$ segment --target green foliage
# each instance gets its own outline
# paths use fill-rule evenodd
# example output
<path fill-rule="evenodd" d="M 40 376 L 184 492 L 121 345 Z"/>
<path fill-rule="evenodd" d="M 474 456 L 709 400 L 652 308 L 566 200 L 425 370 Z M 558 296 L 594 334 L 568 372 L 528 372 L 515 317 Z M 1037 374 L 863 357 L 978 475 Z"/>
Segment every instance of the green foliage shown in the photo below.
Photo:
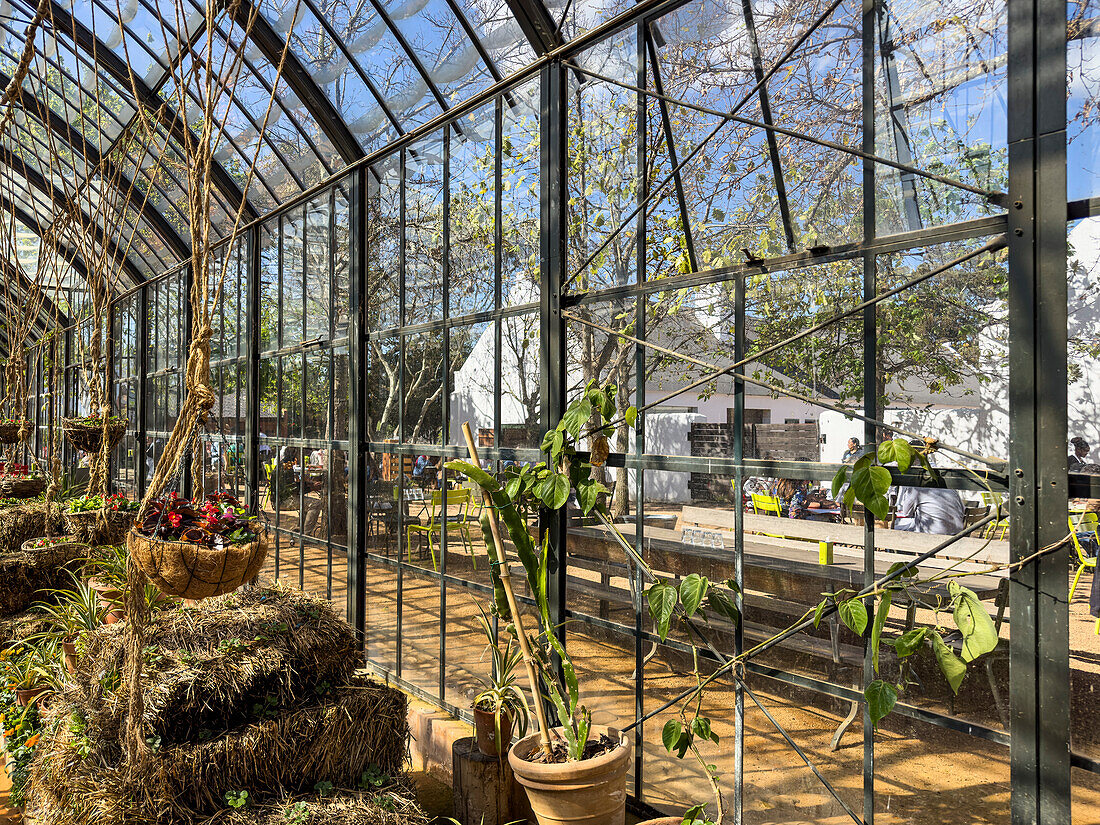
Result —
<path fill-rule="evenodd" d="M 307 825 L 311 816 L 308 806 L 303 802 L 300 801 L 287 806 L 282 812 L 284 825 Z"/>
<path fill-rule="evenodd" d="M 251 803 L 249 792 L 246 790 L 230 790 L 225 795 L 225 799 L 228 806 L 235 809 L 248 808 Z"/>

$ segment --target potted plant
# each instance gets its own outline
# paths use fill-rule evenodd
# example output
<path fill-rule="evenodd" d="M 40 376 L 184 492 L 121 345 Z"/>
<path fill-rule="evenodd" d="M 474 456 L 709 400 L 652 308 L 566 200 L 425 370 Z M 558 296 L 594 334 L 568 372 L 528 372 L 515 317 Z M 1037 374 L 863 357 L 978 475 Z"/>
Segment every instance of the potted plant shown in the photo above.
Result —
<path fill-rule="evenodd" d="M 7 801 L 13 808 L 22 808 L 24 801 L 30 765 L 39 740 L 42 726 L 37 704 L 32 702 L 25 707 L 19 705 L 14 691 L 0 689 L 0 751 L 3 755 L 4 763 L 11 785 Z"/>
<path fill-rule="evenodd" d="M 478 620 L 487 639 L 487 651 L 491 654 L 492 666 L 490 678 L 481 680 L 487 687 L 475 696 L 473 706 L 476 738 L 479 749 L 486 755 L 499 757 L 507 753 L 515 733 L 522 738 L 527 732 L 530 720 L 530 712 L 526 696 L 519 682 L 519 670 L 522 660 L 522 653 L 513 639 L 509 638 L 502 650 L 495 627 L 479 604 Z"/>
<path fill-rule="evenodd" d="M 24 708 L 40 700 L 42 695 L 52 690 L 58 684 L 55 668 L 60 658 L 58 645 L 51 640 L 41 644 L 33 645 L 20 642 L 0 652 L 0 672 L 3 676 L 7 688 L 15 692 L 17 705 Z"/>
<path fill-rule="evenodd" d="M 580 702 L 579 679 L 551 617 L 546 583 L 549 575 L 549 535 L 544 533 L 538 550 L 523 515 L 540 507 L 559 511 L 574 494 L 584 516 L 595 515 L 619 537 L 621 545 L 640 563 L 614 525 L 605 505 L 607 490 L 596 471 L 607 457 L 616 407 L 614 386 L 600 387 L 592 384 L 571 404 L 556 428 L 546 434 L 542 447 L 551 459 L 500 480 L 481 468 L 470 425 L 463 425 L 470 461 L 449 461 L 446 468 L 465 475 L 480 487 L 488 503 L 483 516 L 495 596 L 495 612 L 512 627 L 534 690 L 544 696 L 555 712 L 557 726 L 551 731 L 540 702 L 534 703 L 539 731 L 513 744 L 508 760 L 519 782 L 526 788 L 533 812 L 541 825 L 580 823 L 620 825 L 625 822 L 626 780 L 632 749 L 630 740 L 617 730 L 592 724 L 590 711 Z M 512 589 L 507 554 L 498 520 L 503 522 L 522 566 L 535 601 L 538 630 L 531 645 Z M 582 438 L 592 439 L 590 459 L 579 457 L 574 445 Z"/>
<path fill-rule="evenodd" d="M 64 589 L 59 588 L 46 591 L 49 601 L 38 602 L 35 606 L 51 625 L 50 629 L 27 638 L 27 642 L 54 640 L 61 644 L 66 669 L 70 675 L 74 674 L 79 653 L 78 647 L 84 634 L 95 630 L 103 624 L 108 610 L 104 607 L 98 594 L 89 584 L 70 572 L 73 582 L 72 588 Z"/>
<path fill-rule="evenodd" d="M 134 560 L 154 584 L 167 595 L 196 600 L 231 592 L 258 575 L 267 553 L 267 536 L 255 515 L 251 515 L 234 496 L 217 492 L 198 505 L 173 493 L 162 499 L 154 500 L 127 536 L 127 547 Z"/>
<path fill-rule="evenodd" d="M 114 624 L 125 618 L 124 593 L 128 585 L 127 580 L 128 553 L 125 545 L 108 545 L 98 549 L 98 554 L 90 560 L 90 567 L 97 572 L 87 582 L 89 589 L 95 593 L 106 624 Z M 145 603 L 149 610 L 161 610 L 174 606 L 175 602 L 150 581 L 145 584 Z"/>

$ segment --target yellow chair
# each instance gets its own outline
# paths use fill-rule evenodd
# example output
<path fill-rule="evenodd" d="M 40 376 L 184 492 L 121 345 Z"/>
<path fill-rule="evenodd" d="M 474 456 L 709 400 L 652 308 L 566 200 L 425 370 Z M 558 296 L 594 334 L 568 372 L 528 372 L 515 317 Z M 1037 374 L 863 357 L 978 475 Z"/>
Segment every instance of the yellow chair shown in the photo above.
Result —
<path fill-rule="evenodd" d="M 1097 565 L 1097 559 L 1086 556 L 1079 540 L 1078 531 L 1092 529 L 1095 535 L 1097 531 L 1097 513 L 1084 513 L 1076 526 L 1072 516 L 1067 517 L 1072 541 L 1078 558 L 1079 566 L 1073 580 L 1069 593 L 1069 599 L 1071 603 L 1082 574 L 1087 568 L 1095 572 Z"/>
<path fill-rule="evenodd" d="M 471 513 L 474 499 L 469 488 L 463 488 L 452 490 L 432 490 L 429 520 L 427 526 L 419 523 L 409 525 L 406 531 L 408 557 L 411 564 L 412 537 L 415 533 L 426 534 L 434 568 L 438 570 L 438 566 L 433 537 L 435 533 L 440 533 L 441 539 L 444 530 L 457 529 L 470 554 L 476 570 L 476 561 L 471 534 L 471 525 L 479 523 L 479 517 Z M 458 504 L 459 512 L 454 515 L 447 515 L 448 508 Z"/>
<path fill-rule="evenodd" d="M 1006 536 L 1009 525 L 1007 510 L 1004 506 L 1002 493 L 986 491 L 980 491 L 979 496 L 982 505 L 990 508 L 989 512 L 999 512 L 1002 516 L 989 524 L 983 532 L 983 537 L 993 539 L 999 529 L 1000 533 L 999 539 L 1003 540 Z"/>
<path fill-rule="evenodd" d="M 778 498 L 771 495 L 756 493 L 751 493 L 751 500 L 754 513 L 759 514 L 772 514 L 776 516 L 782 516 L 782 509 Z"/>

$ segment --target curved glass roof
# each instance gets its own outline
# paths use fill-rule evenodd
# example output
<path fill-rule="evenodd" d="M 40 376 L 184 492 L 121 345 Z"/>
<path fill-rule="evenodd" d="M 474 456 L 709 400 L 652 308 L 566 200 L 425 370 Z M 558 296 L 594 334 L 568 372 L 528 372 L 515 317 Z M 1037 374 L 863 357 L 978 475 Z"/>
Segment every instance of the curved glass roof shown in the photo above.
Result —
<path fill-rule="evenodd" d="M 215 237 L 223 237 L 242 198 L 246 171 L 256 157 L 256 173 L 248 189 L 245 219 L 259 216 L 360 158 L 449 109 L 531 62 L 541 49 L 529 41 L 512 10 L 518 3 L 552 21 L 560 16 L 533 0 L 244 0 L 234 21 L 220 14 L 216 31 L 208 31 L 202 0 L 52 0 L 34 41 L 36 50 L 16 104 L 16 117 L 0 143 L 0 161 L 13 171 L 0 203 L 34 234 L 52 231 L 68 195 L 78 191 L 80 204 L 98 204 L 96 216 L 85 215 L 72 225 L 96 228 L 95 249 L 122 261 L 123 280 L 140 281 L 178 264 L 188 256 L 183 143 L 201 121 L 202 104 L 188 81 L 204 73 L 204 55 L 242 51 L 240 73 L 215 99 L 227 102 L 217 116 L 226 126 L 215 156 L 219 168 L 213 200 Z M 6 87 L 17 69 L 27 28 L 38 6 L 34 0 L 0 0 L 0 87 Z M 156 114 L 155 134 L 142 143 L 129 139 L 142 120 L 139 110 Z M 285 44 L 288 62 L 276 87 L 266 129 L 263 124 Z"/>

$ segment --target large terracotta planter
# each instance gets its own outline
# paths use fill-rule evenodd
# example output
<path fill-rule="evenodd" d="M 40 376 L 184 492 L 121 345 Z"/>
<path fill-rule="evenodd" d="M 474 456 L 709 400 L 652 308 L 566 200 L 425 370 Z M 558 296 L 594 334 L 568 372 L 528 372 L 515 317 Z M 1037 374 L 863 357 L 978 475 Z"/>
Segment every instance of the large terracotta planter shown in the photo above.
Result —
<path fill-rule="evenodd" d="M 541 825 L 625 825 L 626 777 L 631 760 L 632 742 L 618 730 L 594 725 L 590 734 L 594 738 L 604 734 L 619 742 L 615 750 L 593 759 L 559 764 L 531 763 L 525 758 L 539 748 L 539 735 L 535 734 L 522 739 L 514 745 L 509 755 L 509 762 L 517 779 L 525 788 L 537 821 Z"/>
<path fill-rule="evenodd" d="M 122 592 L 112 584 L 97 578 L 88 579 L 88 586 L 97 593 L 100 609 L 104 611 L 104 624 L 113 624 L 122 620 L 125 614 L 122 605 Z"/>
<path fill-rule="evenodd" d="M 507 751 L 512 741 L 513 727 L 513 719 L 506 710 L 502 710 L 500 716 L 500 742 L 497 741 L 496 718 L 494 712 L 483 710 L 475 706 L 473 710 L 477 745 L 479 750 L 484 754 L 490 756 L 499 756 Z"/>

